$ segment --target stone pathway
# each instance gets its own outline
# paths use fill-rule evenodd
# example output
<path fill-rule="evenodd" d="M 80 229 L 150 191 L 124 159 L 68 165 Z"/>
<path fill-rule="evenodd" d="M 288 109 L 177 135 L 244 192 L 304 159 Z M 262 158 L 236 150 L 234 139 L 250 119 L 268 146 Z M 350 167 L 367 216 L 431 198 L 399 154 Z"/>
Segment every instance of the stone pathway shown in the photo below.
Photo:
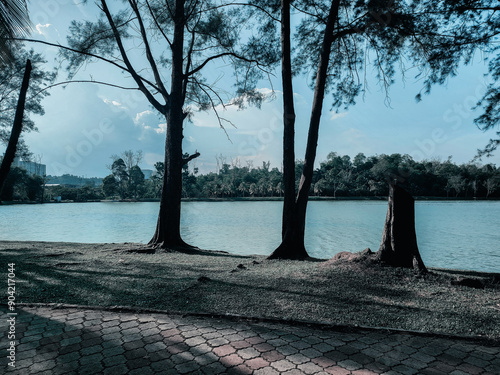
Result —
<path fill-rule="evenodd" d="M 157 313 L 116 312 L 81 308 L 17 307 L 15 323 L 10 324 L 8 315 L 2 309 L 0 344 L 0 373 L 12 375 L 103 374 L 108 375 L 127 374 L 134 375 L 163 374 L 245 374 L 266 375 L 283 374 L 357 374 L 361 375 L 374 374 L 484 374 L 500 374 L 500 347 L 466 340 L 430 337 L 413 334 L 361 329 L 344 332 L 335 329 L 231 319 L 172 315 Z M 8 335 L 14 328 L 16 336 L 14 351 L 10 353 Z M 15 354 L 15 368 L 8 365 L 10 354 Z"/>

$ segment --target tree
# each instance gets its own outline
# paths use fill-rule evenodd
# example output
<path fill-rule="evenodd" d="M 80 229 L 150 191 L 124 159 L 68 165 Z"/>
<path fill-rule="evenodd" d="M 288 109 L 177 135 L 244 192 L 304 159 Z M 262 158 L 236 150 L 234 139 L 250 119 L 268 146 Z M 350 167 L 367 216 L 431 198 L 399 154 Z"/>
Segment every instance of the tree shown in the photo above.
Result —
<path fill-rule="evenodd" d="M 430 86 L 435 83 L 444 83 L 440 78 L 450 73 L 445 62 L 447 50 L 442 45 L 451 42 L 455 47 L 458 39 L 450 37 L 450 33 L 463 32 L 460 28 L 462 18 L 454 20 L 451 25 L 444 21 L 449 14 L 448 10 L 441 12 L 434 12 L 435 2 L 414 2 L 387 0 L 360 2 L 349 2 L 341 0 L 323 1 L 294 1 L 294 7 L 304 13 L 303 20 L 298 28 L 297 44 L 299 48 L 296 61 L 298 66 L 305 72 L 314 71 L 314 97 L 310 120 L 306 151 L 301 179 L 293 210 L 288 211 L 290 216 L 286 223 L 287 227 L 281 245 L 271 254 L 270 258 L 306 258 L 307 254 L 304 245 L 305 221 L 308 195 L 313 179 L 313 168 L 318 140 L 319 128 L 325 92 L 328 87 L 333 97 L 333 108 L 337 109 L 355 104 L 355 98 L 364 90 L 359 71 L 365 68 L 366 61 L 370 59 L 383 89 L 387 90 L 392 83 L 396 70 L 394 66 L 396 62 L 410 61 L 424 73 L 430 70 L 430 76 L 426 83 Z M 437 51 L 441 54 L 434 56 L 436 60 L 429 59 L 429 51 Z M 283 12 L 289 2 L 283 0 L 280 6 Z M 292 166 L 284 162 L 284 172 Z M 285 59 L 286 50 L 282 50 L 282 60 Z M 282 33 L 282 38 L 290 35 Z"/>
<path fill-rule="evenodd" d="M 129 194 L 134 198 L 139 198 L 145 183 L 145 177 L 142 171 L 139 166 L 135 165 L 130 168 L 129 173 Z"/>
<path fill-rule="evenodd" d="M 21 134 L 26 96 L 29 85 L 30 74 L 32 69 L 30 61 L 29 59 L 27 62 L 19 97 L 18 103 L 16 107 L 16 112 L 12 129 L 7 148 L 0 167 L 0 193 L 10 170 L 11 165 L 15 157 L 18 141 Z"/>
<path fill-rule="evenodd" d="M 270 258 L 291 258 L 302 259 L 308 256 L 304 245 L 305 219 L 309 192 L 311 188 L 321 115 L 326 88 L 328 84 L 337 84 L 337 104 L 352 102 L 359 91 L 359 85 L 355 84 L 353 75 L 345 80 L 341 79 L 343 70 L 349 70 L 349 66 L 357 63 L 356 58 L 351 62 L 353 50 L 341 51 L 349 45 L 354 48 L 357 36 L 370 31 L 371 24 L 375 23 L 368 12 L 359 17 L 363 13 L 358 2 L 352 5 L 348 4 L 343 4 L 338 0 L 328 2 L 315 2 L 305 1 L 296 3 L 304 9 L 310 9 L 311 4 L 319 12 L 305 18 L 299 28 L 298 44 L 302 44 L 302 56 L 303 64 L 311 63 L 308 68 L 312 67 L 316 70 L 313 105 L 311 112 L 304 165 L 297 196 L 287 212 L 288 218 L 283 221 L 285 227 L 282 243 L 270 256 Z M 289 17 L 289 8 L 290 2 L 285 0 L 281 2 L 282 22 Z M 283 89 L 290 86 L 292 70 L 287 68 L 287 74 L 283 73 Z M 292 163 L 283 163 L 283 174 L 291 173 Z M 290 38 L 290 32 L 282 26 L 282 41 Z M 288 60 L 290 51 L 282 48 L 282 61 Z M 285 189 L 285 199 L 290 199 L 290 190 Z M 347 56 L 348 65 L 344 66 L 340 61 Z M 291 158 L 284 147 L 284 160 Z M 360 24 L 352 24 L 350 19 L 358 19 Z M 293 96 L 283 99 L 293 102 Z M 346 8 L 340 12 L 341 5 Z M 292 143 L 289 139 L 287 143 Z"/>
<path fill-rule="evenodd" d="M 30 114 L 44 115 L 44 111 L 40 101 L 49 94 L 42 88 L 54 80 L 55 74 L 44 71 L 40 67 L 45 61 L 40 54 L 21 49 L 12 56 L 9 68 L 0 69 L 0 141 L 7 146 L 0 170 L 0 191 L 16 155 L 26 158 L 30 156 L 28 149 L 22 141 L 21 136 L 22 132 L 36 130 L 34 123 L 29 117 Z M 30 95 L 28 95 L 28 87 L 31 87 Z M 12 129 L 9 133 L 6 129 Z"/>
<path fill-rule="evenodd" d="M 16 62 L 13 51 L 15 47 L 18 47 L 18 43 L 14 42 L 13 38 L 18 36 L 27 35 L 31 28 L 25 0 L 0 0 L 0 66 L 2 73 L 0 76 L 0 85 L 4 86 L 6 81 L 1 76 L 9 76 L 6 72 L 10 70 L 12 62 Z M 26 96 L 29 85 L 30 74 L 32 69 L 31 61 L 28 59 L 25 64 L 24 74 L 22 74 L 22 83 L 20 92 L 13 120 L 12 131 L 8 143 L 7 149 L 0 168 L 0 191 L 1 193 L 15 155 L 19 138 L 22 130 L 22 126 Z M 4 98 L 9 96 L 9 88 L 6 94 L 2 94 L 3 98 L 0 97 L 0 103 Z M 6 137 L 4 132 L 2 139 Z"/>
<path fill-rule="evenodd" d="M 112 197 L 116 194 L 117 190 L 117 181 L 114 175 L 113 176 L 112 174 L 107 176 L 103 179 L 103 183 L 102 188 L 103 192 L 106 197 Z"/>
<path fill-rule="evenodd" d="M 487 190 L 486 197 L 489 197 L 491 193 L 497 189 L 500 184 L 500 176 L 495 176 L 497 177 L 491 177 L 486 180 L 484 185 Z"/>
<path fill-rule="evenodd" d="M 123 151 L 122 158 L 129 172 L 134 166 L 138 166 L 142 160 L 143 156 L 143 153 L 141 149 L 134 153 L 132 150 Z"/>
<path fill-rule="evenodd" d="M 464 190 L 466 186 L 466 182 L 464 178 L 460 175 L 454 175 L 449 177 L 447 187 L 451 188 L 451 189 L 455 190 L 455 197 L 458 197 L 460 193 Z"/>
<path fill-rule="evenodd" d="M 192 114 L 193 108 L 204 110 L 213 109 L 222 128 L 225 120 L 219 115 L 217 105 L 225 106 L 229 100 L 233 105 L 259 104 L 264 95 L 254 88 L 256 83 L 263 75 L 264 67 L 272 63 L 273 56 L 262 47 L 269 44 L 265 34 L 253 35 L 248 26 L 249 20 L 242 17 L 229 2 L 171 0 L 167 1 L 153 0 L 129 0 L 124 2 L 122 8 L 116 11 L 109 9 L 107 0 L 100 0 L 98 6 L 101 11 L 101 18 L 95 22 L 72 22 L 67 46 L 53 45 L 62 49 L 62 56 L 69 61 L 68 69 L 70 77 L 74 77 L 83 64 L 96 60 L 110 64 L 128 74 L 134 82 L 134 87 L 128 88 L 139 90 L 149 102 L 166 119 L 165 168 L 158 219 L 155 232 L 149 244 L 158 248 L 190 248 L 181 238 L 180 225 L 182 186 L 182 166 L 200 154 L 196 153 L 183 159 L 182 143 L 184 122 Z M 222 92 L 230 88 L 219 88 L 216 82 L 209 82 L 201 73 L 218 61 L 224 61 L 231 64 L 235 73 L 234 95 L 226 100 L 222 97 Z M 134 60 L 129 55 L 130 46 L 134 51 Z M 136 51 L 142 48 L 142 53 Z M 120 6 L 115 2 L 113 6 Z"/>
<path fill-rule="evenodd" d="M 128 190 L 129 174 L 127 170 L 127 166 L 122 158 L 119 158 L 114 161 L 111 167 L 112 173 L 114 177 L 116 182 L 117 182 L 118 190 L 122 199 L 125 199 Z"/>
<path fill-rule="evenodd" d="M 12 40 L 13 38 L 29 34 L 31 26 L 25 0 L 0 0 L 0 66 L 8 64 L 13 60 L 15 54 L 13 51 L 15 43 Z"/>
<path fill-rule="evenodd" d="M 27 172 L 23 169 L 16 167 L 10 169 L 2 190 L 0 193 L 0 199 L 5 201 L 22 200 L 26 199 L 24 191 L 24 187 L 28 178 Z"/>

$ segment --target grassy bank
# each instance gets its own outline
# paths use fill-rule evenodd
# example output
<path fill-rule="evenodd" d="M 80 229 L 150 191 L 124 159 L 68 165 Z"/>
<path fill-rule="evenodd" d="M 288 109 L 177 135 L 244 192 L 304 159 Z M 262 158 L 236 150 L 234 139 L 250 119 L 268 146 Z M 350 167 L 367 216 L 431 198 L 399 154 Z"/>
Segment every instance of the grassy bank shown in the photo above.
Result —
<path fill-rule="evenodd" d="M 423 278 L 410 270 L 363 266 L 355 263 L 314 261 L 269 261 L 261 256 L 238 256 L 217 252 L 201 252 L 197 254 L 163 253 L 149 254 L 131 252 L 142 246 L 135 244 L 89 244 L 0 241 L 0 250 L 3 272 L 7 274 L 7 263 L 15 263 L 16 287 L 16 301 L 20 303 L 62 303 L 107 306 L 129 306 L 189 312 L 229 313 L 257 317 L 283 318 L 340 324 L 385 327 L 432 332 L 479 336 L 500 339 L 500 294 L 499 275 L 455 271 L 433 270 Z M 487 286 L 483 289 L 451 285 L 450 281 L 462 275 L 482 279 Z"/>

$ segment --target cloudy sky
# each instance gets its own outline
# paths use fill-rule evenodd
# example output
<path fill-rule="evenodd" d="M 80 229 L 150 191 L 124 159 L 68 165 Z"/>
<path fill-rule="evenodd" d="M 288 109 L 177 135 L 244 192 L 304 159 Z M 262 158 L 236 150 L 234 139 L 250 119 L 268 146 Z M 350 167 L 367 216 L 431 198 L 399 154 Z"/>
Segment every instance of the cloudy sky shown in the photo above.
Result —
<path fill-rule="evenodd" d="M 495 132 L 482 133 L 472 122 L 479 113 L 470 110 L 486 89 L 485 66 L 478 55 L 473 65 L 463 68 L 458 77 L 450 80 L 446 86 L 437 87 L 418 104 L 414 98 L 422 87 L 422 82 L 414 80 L 411 70 L 406 76 L 405 82 L 397 81 L 390 91 L 390 106 L 373 79 L 369 86 L 369 92 L 347 111 L 338 113 L 330 112 L 329 97 L 326 102 L 321 124 L 317 160 L 322 162 L 330 151 L 353 156 L 361 152 L 368 155 L 398 153 L 411 154 L 416 160 L 453 157 L 454 162 L 465 163 L 474 157 L 477 149 L 486 145 Z M 89 177 L 105 177 L 109 172 L 110 156 L 128 150 L 143 150 L 144 157 L 141 168 L 152 169 L 155 162 L 163 160 L 165 136 L 165 120 L 159 117 L 139 92 L 120 90 L 94 84 L 76 84 L 53 88 L 50 96 L 44 100 L 46 115 L 34 118 L 39 131 L 25 136 L 31 151 L 42 158 L 42 163 L 47 164 L 47 174 L 58 175 L 65 173 Z M 220 113 L 237 127 L 227 125 L 225 131 L 221 129 L 214 115 L 209 113 L 196 113 L 192 122 L 185 125 L 185 152 L 199 151 L 202 155 L 190 164 L 205 173 L 216 169 L 216 156 L 223 155 L 228 163 L 238 160 L 244 166 L 248 161 L 259 167 L 263 161 L 270 161 L 272 167 L 280 167 L 282 134 L 281 114 L 282 100 L 278 73 L 273 83 L 274 93 L 259 109 L 250 107 L 242 111 L 229 107 Z M 87 6 L 76 0 L 40 0 L 29 2 L 30 17 L 36 28 L 32 37 L 51 42 L 66 44 L 66 34 L 71 20 L 95 20 L 95 7 L 90 0 Z M 312 92 L 305 79 L 298 77 L 294 83 L 297 116 L 296 143 L 296 158 L 303 158 L 312 99 Z M 128 83 L 119 70 L 100 64 L 94 64 L 79 72 L 78 78 Z M 44 54 L 51 64 L 57 55 L 57 48 L 33 46 Z M 263 82 L 261 90 L 266 93 L 272 93 L 269 82 Z M 484 161 L 500 164 L 500 153 Z M 66 74 L 62 71 L 58 79 L 64 80 Z"/>

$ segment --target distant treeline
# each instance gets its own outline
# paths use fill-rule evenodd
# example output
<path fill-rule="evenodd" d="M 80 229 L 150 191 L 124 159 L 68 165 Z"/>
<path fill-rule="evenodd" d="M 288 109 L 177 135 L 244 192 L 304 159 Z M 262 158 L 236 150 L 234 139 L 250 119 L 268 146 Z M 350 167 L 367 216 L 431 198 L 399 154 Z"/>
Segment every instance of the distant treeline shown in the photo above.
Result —
<path fill-rule="evenodd" d="M 69 174 L 64 174 L 60 176 L 54 176 L 48 175 L 46 178 L 46 184 L 58 184 L 63 185 L 84 186 L 89 185 L 96 186 L 102 184 L 102 178 L 93 177 L 89 178 L 87 177 L 77 176 Z"/>
<path fill-rule="evenodd" d="M 428 197 L 471 198 L 500 198 L 500 169 L 492 164 L 481 165 L 472 163 L 457 165 L 449 159 L 445 161 L 429 160 L 418 162 L 407 155 L 398 154 L 369 156 L 359 154 L 352 158 L 346 155 L 342 156 L 332 152 L 315 172 L 310 195 L 325 197 L 365 197 L 388 196 L 388 182 L 396 179 L 415 196 Z M 120 157 L 111 166 L 111 174 L 103 179 L 95 178 L 86 178 L 68 175 L 45 178 L 45 184 L 61 184 L 57 186 L 44 186 L 42 178 L 28 175 L 18 168 L 13 168 L 8 182 L 0 198 L 4 200 L 41 200 L 43 195 L 45 201 L 55 200 L 57 196 L 62 200 L 83 201 L 107 199 L 156 199 L 160 197 L 164 169 L 163 162 L 156 163 L 153 175 L 147 180 L 137 164 L 124 162 Z M 183 197 L 189 198 L 281 197 L 283 195 L 282 174 L 279 168 L 270 168 L 270 162 L 263 162 L 261 166 L 255 168 L 250 162 L 243 166 L 237 160 L 227 164 L 224 157 L 220 157 L 216 171 L 200 175 L 197 168 L 190 169 L 186 166 L 183 172 Z M 303 162 L 296 161 L 296 186 L 299 184 Z"/>
<path fill-rule="evenodd" d="M 500 169 L 493 164 L 481 165 L 471 163 L 467 164 L 457 165 L 449 159 L 445 161 L 433 160 L 417 162 L 408 155 L 395 154 L 389 155 L 366 156 L 361 153 L 352 158 L 346 155 L 342 156 L 332 152 L 315 172 L 310 195 L 332 197 L 383 196 L 388 195 L 388 183 L 395 178 L 415 196 L 440 197 L 461 197 L 465 198 L 482 197 L 500 197 Z M 199 175 L 185 171 L 183 185 L 184 196 L 204 198 L 252 197 L 263 197 L 282 196 L 282 172 L 277 168 L 270 169 L 270 163 L 264 162 L 260 168 L 223 163 L 217 172 Z M 299 160 L 296 164 L 296 187 L 299 184 L 303 163 Z"/>

